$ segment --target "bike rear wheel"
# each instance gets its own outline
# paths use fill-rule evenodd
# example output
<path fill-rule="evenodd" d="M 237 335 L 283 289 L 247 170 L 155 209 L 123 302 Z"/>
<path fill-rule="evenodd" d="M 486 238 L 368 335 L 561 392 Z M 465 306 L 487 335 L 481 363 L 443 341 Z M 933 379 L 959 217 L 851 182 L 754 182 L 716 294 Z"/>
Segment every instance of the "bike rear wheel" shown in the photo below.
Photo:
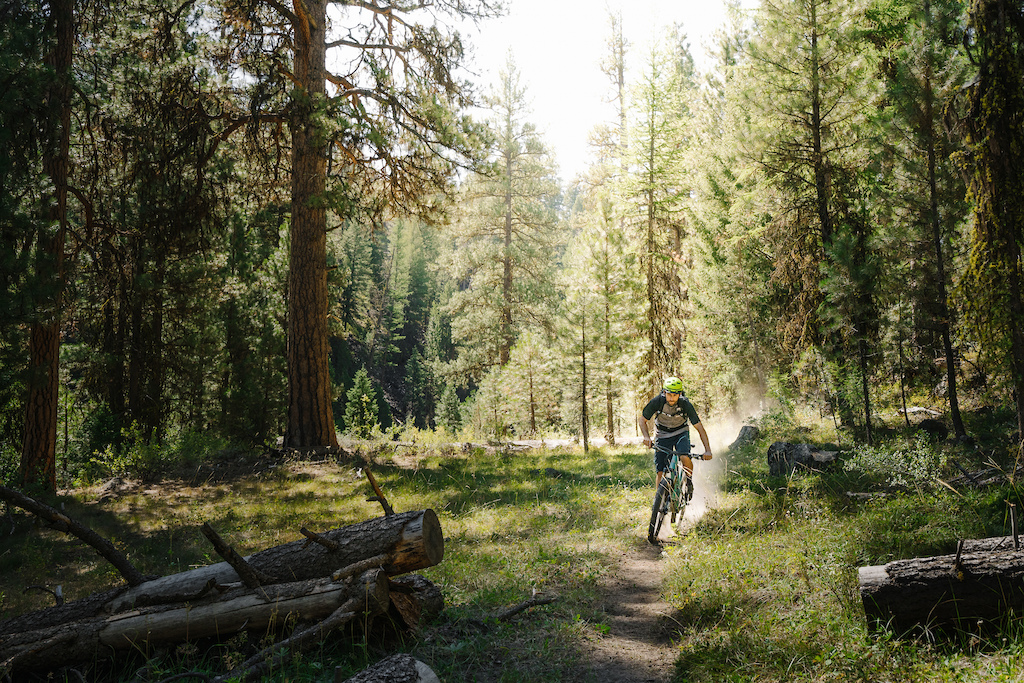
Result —
<path fill-rule="evenodd" d="M 671 493 L 669 479 L 668 477 L 664 477 L 658 487 L 656 493 L 652 507 L 648 539 L 650 543 L 657 544 L 657 538 L 668 510 Z"/>

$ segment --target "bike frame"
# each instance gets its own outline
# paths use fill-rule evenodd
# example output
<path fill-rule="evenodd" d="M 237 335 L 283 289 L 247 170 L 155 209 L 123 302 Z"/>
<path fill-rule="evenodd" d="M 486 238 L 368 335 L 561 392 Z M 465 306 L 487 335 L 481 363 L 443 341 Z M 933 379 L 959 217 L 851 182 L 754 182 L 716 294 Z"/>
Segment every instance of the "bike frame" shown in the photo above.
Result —
<path fill-rule="evenodd" d="M 665 516 L 669 516 L 670 522 L 674 524 L 677 519 L 681 519 L 689 499 L 687 495 L 687 482 L 691 480 L 691 475 L 687 473 L 680 456 L 685 454 L 692 460 L 704 460 L 704 455 L 691 452 L 683 453 L 674 450 L 670 451 L 660 447 L 654 442 L 654 448 L 670 456 L 668 471 L 665 471 L 657 488 L 652 509 L 648 538 L 650 543 L 656 544 Z"/>

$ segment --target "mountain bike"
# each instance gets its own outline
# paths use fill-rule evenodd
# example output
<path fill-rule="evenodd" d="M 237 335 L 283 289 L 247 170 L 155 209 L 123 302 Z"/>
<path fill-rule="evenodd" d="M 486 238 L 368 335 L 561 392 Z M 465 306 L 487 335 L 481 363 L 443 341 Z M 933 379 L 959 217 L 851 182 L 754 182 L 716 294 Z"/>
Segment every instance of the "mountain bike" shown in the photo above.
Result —
<path fill-rule="evenodd" d="M 670 517 L 670 524 L 674 524 L 677 519 L 682 519 L 686 506 L 692 497 L 693 489 L 692 479 L 683 466 L 679 453 L 666 450 L 655 443 L 653 448 L 670 455 L 669 470 L 665 472 L 657 489 L 651 511 L 648 539 L 651 544 L 657 544 L 657 538 L 666 515 Z M 691 452 L 686 454 L 693 460 L 705 460 L 704 454 L 696 454 Z"/>

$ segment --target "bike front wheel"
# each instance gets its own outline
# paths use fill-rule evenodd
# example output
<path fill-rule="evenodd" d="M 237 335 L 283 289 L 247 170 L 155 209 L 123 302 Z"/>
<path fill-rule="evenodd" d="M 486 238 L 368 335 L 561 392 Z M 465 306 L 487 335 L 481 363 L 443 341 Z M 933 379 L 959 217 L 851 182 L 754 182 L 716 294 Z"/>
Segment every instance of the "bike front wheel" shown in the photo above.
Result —
<path fill-rule="evenodd" d="M 671 495 L 670 484 L 666 476 L 658 486 L 652 507 L 651 514 L 648 539 L 650 543 L 657 544 L 657 538 L 668 510 Z"/>

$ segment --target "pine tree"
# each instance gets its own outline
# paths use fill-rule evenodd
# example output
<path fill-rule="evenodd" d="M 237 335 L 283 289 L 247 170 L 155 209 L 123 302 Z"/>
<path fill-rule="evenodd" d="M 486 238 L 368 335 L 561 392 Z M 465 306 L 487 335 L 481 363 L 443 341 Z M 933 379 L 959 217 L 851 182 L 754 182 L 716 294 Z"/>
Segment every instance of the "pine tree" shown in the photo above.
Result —
<path fill-rule="evenodd" d="M 375 428 L 379 427 L 379 416 L 377 398 L 377 394 L 372 384 L 366 369 L 362 368 L 355 375 L 352 387 L 347 391 L 344 420 L 346 431 L 360 438 L 370 438 Z"/>
<path fill-rule="evenodd" d="M 1024 240 L 1024 171 L 1021 167 L 1024 133 L 1019 114 L 1024 108 L 1024 13 L 1019 4 L 1002 0 L 973 0 L 970 5 L 968 22 L 971 56 L 978 69 L 977 77 L 965 90 L 959 127 L 965 146 L 963 161 L 970 174 L 969 188 L 974 207 L 973 231 L 970 236 L 970 272 L 963 282 L 969 304 L 965 312 L 984 343 L 985 350 L 1002 363 L 1015 400 L 1019 433 L 1024 434 L 1024 277 L 1021 262 L 1021 245 Z"/>
<path fill-rule="evenodd" d="M 934 356 L 945 356 L 947 394 L 952 424 L 957 438 L 966 435 L 959 407 L 957 385 L 957 360 L 952 341 L 954 334 L 954 311 L 948 304 L 951 252 L 948 246 L 956 236 L 956 226 L 966 218 L 965 187 L 952 161 L 954 142 L 945 132 L 940 122 L 942 103 L 963 81 L 965 69 L 959 56 L 958 25 L 960 3 L 941 0 L 911 0 L 896 2 L 878 2 L 869 12 L 872 39 L 887 55 L 881 63 L 889 97 L 888 106 L 880 116 L 886 153 L 894 162 L 889 203 L 893 208 L 894 222 L 903 228 L 896 237 L 901 248 L 890 268 L 889 289 L 901 294 L 894 307 L 908 306 L 908 310 L 895 315 L 898 374 L 902 386 L 908 373 L 936 382 Z M 903 351 L 904 338 L 915 351 L 912 358 L 906 358 Z"/>
<path fill-rule="evenodd" d="M 668 45 L 652 49 L 632 97 L 626 166 L 630 170 L 623 177 L 620 193 L 629 210 L 624 214 L 635 245 L 644 292 L 636 308 L 641 313 L 637 326 L 647 341 L 643 368 L 638 371 L 649 382 L 675 366 L 681 354 L 685 335 L 687 284 L 681 277 L 681 267 L 687 266 L 682 246 L 686 230 L 683 212 L 689 193 L 689 183 L 683 163 L 689 114 L 686 100 L 690 96 L 693 74 L 684 37 L 675 35 Z"/>
<path fill-rule="evenodd" d="M 753 147 L 749 113 L 744 93 L 757 86 L 746 81 L 750 76 L 746 49 L 749 36 L 737 7 L 732 7 L 728 24 L 716 33 L 712 53 L 714 61 L 695 108 L 693 133 L 696 139 L 688 160 L 693 172 L 693 200 L 690 205 L 695 249 L 694 280 L 701 284 L 693 290 L 695 311 L 691 350 L 695 362 L 689 367 L 678 369 L 685 385 L 709 396 L 715 391 L 722 404 L 738 402 L 750 391 L 760 404 L 767 393 L 770 368 L 784 356 L 778 353 L 767 295 L 773 260 L 760 239 L 765 217 L 760 201 L 771 194 L 758 188 L 757 159 L 747 153 Z"/>
<path fill-rule="evenodd" d="M 448 383 L 441 393 L 441 397 L 437 410 L 437 425 L 453 434 L 457 434 L 461 430 L 462 426 L 461 404 L 454 386 Z"/>
<path fill-rule="evenodd" d="M 873 54 L 852 29 L 861 17 L 861 5 L 829 0 L 765 0 L 758 14 L 757 31 L 749 46 L 752 74 L 747 100 L 762 133 L 759 163 L 770 201 L 765 208 L 771 217 L 764 234 L 768 241 L 766 250 L 774 256 L 772 281 L 781 342 L 794 360 L 811 346 L 819 346 L 838 367 L 842 386 L 849 386 L 856 366 L 864 377 L 861 394 L 867 416 L 867 360 L 871 355 L 862 345 L 872 343 L 874 281 L 865 277 L 846 281 L 863 289 L 843 301 L 830 300 L 820 272 L 852 274 L 857 265 L 842 259 L 874 249 L 878 244 L 869 233 L 876 224 L 874 216 L 865 216 L 866 192 L 879 171 L 869 154 L 871 133 L 868 116 L 876 82 L 869 77 Z M 838 406 L 845 425 L 855 423 L 854 395 L 841 391 Z"/>
<path fill-rule="evenodd" d="M 517 432 L 533 436 L 542 433 L 544 429 L 551 426 L 551 416 L 548 408 L 556 399 L 557 393 L 554 386 L 552 354 L 546 344 L 543 335 L 534 330 L 526 330 L 519 338 L 510 355 L 510 361 L 501 372 L 502 382 L 511 421 L 518 425 Z"/>
<path fill-rule="evenodd" d="M 341 32 L 329 36 L 328 0 L 300 0 L 287 6 L 275 2 L 231 3 L 225 14 L 225 30 L 237 43 L 229 53 L 242 59 L 236 67 L 254 77 L 246 81 L 253 127 L 264 121 L 286 122 L 287 142 L 279 139 L 279 150 L 290 146 L 291 176 L 289 234 L 288 329 L 289 406 L 285 442 L 294 447 L 337 445 L 331 410 L 332 385 L 329 370 L 328 286 L 326 237 L 329 211 L 344 221 L 371 219 L 378 224 L 386 211 L 439 215 L 455 167 L 478 154 L 477 128 L 458 113 L 468 100 L 456 72 L 463 56 L 462 45 L 451 24 L 462 18 L 479 18 L 493 13 L 489 0 L 441 0 L 426 7 L 370 1 L 344 6 Z M 327 53 L 338 55 L 328 72 Z"/>
<path fill-rule="evenodd" d="M 474 174 L 467 184 L 466 197 L 467 209 L 458 226 L 452 266 L 453 280 L 467 282 L 453 293 L 447 308 L 452 317 L 452 334 L 460 345 L 459 366 L 461 373 L 478 378 L 490 367 L 505 365 L 523 324 L 548 325 L 545 305 L 551 294 L 553 261 L 550 256 L 558 246 L 557 208 L 560 197 L 554 164 L 534 125 L 527 121 L 526 91 L 513 61 L 509 58 L 496 91 L 489 99 L 491 110 L 490 126 L 495 139 L 490 172 Z"/>

